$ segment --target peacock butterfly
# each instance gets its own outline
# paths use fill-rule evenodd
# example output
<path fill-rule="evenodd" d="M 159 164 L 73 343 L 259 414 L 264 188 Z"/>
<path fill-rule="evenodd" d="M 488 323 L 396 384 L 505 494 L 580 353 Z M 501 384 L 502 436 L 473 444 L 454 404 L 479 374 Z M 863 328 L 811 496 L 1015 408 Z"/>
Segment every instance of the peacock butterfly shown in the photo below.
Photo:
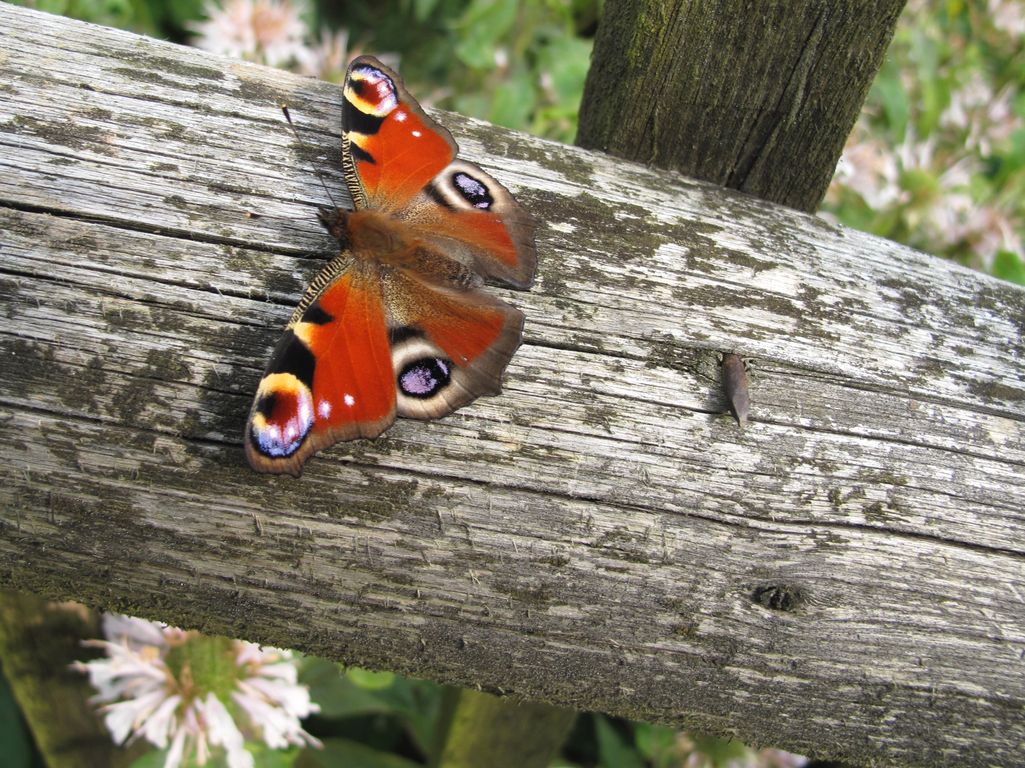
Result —
<path fill-rule="evenodd" d="M 351 61 L 343 87 L 342 164 L 355 210 L 321 209 L 319 219 L 341 246 L 340 253 L 313 279 L 294 312 L 260 382 L 246 427 L 245 448 L 250 465 L 257 471 L 297 475 L 308 456 L 339 441 L 379 436 L 399 416 L 423 419 L 441 418 L 481 396 L 499 394 L 502 374 L 521 341 L 524 313 L 482 290 L 485 276 L 524 290 L 532 285 L 535 268 L 534 222 L 499 182 L 474 164 L 456 158 L 458 147 L 449 132 L 426 115 L 394 72 L 369 55 Z"/>

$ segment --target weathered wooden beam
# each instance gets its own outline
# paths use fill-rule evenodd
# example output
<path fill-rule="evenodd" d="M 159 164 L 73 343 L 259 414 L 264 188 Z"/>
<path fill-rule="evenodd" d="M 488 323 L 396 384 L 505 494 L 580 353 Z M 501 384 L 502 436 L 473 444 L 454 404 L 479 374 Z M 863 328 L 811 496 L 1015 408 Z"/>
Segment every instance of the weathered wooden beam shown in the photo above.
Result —
<path fill-rule="evenodd" d="M 532 291 L 503 293 L 527 313 L 526 340 L 506 373 L 506 391 L 435 423 L 399 422 L 379 441 L 340 445 L 310 460 L 301 479 L 255 475 L 240 446 L 243 422 L 267 356 L 303 287 L 333 249 L 313 213 L 325 199 L 313 166 L 344 200 L 338 160 L 339 93 L 333 86 L 123 33 L 0 4 L 0 295 L 0 584 L 446 682 L 681 725 L 850 761 L 934 765 L 1020 764 L 1025 698 L 1025 291 L 911 250 L 726 190 L 448 115 L 443 117 L 469 156 L 496 174 L 539 219 L 539 282 Z M 748 427 L 738 429 L 719 393 L 717 354 L 725 350 L 755 359 Z M 289 103 L 311 150 L 302 154 L 278 115 L 279 102 Z"/>

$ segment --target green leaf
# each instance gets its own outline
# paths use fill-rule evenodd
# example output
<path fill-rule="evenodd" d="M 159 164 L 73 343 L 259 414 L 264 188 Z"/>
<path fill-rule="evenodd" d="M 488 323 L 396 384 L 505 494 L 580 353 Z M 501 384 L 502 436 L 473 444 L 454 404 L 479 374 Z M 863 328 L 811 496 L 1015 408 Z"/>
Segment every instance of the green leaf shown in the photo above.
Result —
<path fill-rule="evenodd" d="M 995 256 L 992 268 L 993 275 L 1000 278 L 1023 285 L 1025 285 L 1025 261 L 1015 253 L 1005 250 L 1001 250 Z"/>
<path fill-rule="evenodd" d="M 66 13 L 80 19 L 110 26 L 129 29 L 133 27 L 135 18 L 135 11 L 129 0 L 78 0 L 69 4 Z"/>
<path fill-rule="evenodd" d="M 435 684 L 392 675 L 392 682 L 385 687 L 370 690 L 355 683 L 348 673 L 343 674 L 337 665 L 322 659 L 307 657 L 300 673 L 300 682 L 309 686 L 312 700 L 321 707 L 320 716 L 324 718 L 346 718 L 377 714 L 400 718 L 410 736 L 424 754 L 429 754 L 436 737 L 436 723 L 441 697 L 441 688 Z M 376 673 L 366 673 L 368 678 Z"/>
<path fill-rule="evenodd" d="M 414 16 L 418 22 L 423 22 L 431 18 L 438 6 L 438 0 L 413 0 L 412 4 Z"/>
<path fill-rule="evenodd" d="M 70 0 L 37 0 L 34 2 L 26 2 L 26 0 L 14 0 L 13 4 L 27 7 L 31 7 L 37 10 L 53 14 L 62 15 L 69 15 L 68 10 L 70 4 Z"/>
<path fill-rule="evenodd" d="M 254 768 L 291 768 L 304 751 L 293 746 L 285 750 L 273 749 L 261 742 L 247 741 L 245 745 L 246 750 L 252 754 L 254 759 Z M 131 764 L 130 768 L 163 768 L 169 750 L 154 749 L 142 755 Z M 221 768 L 228 764 L 224 749 L 216 746 L 206 764 L 206 768 Z M 180 768 L 200 768 L 196 759 L 196 752 L 186 753 Z"/>
<path fill-rule="evenodd" d="M 491 109 L 491 101 L 485 93 L 481 92 L 475 92 L 457 95 L 454 99 L 452 106 L 453 110 L 461 114 L 467 115 L 481 119 L 486 119 L 490 113 Z"/>
<path fill-rule="evenodd" d="M 932 170 L 913 168 L 902 172 L 900 176 L 900 186 L 911 194 L 914 203 L 931 203 L 939 193 L 939 181 Z"/>
<path fill-rule="evenodd" d="M 287 749 L 274 749 L 261 742 L 251 742 L 246 743 L 246 749 L 254 756 L 254 768 L 291 768 L 303 750 L 296 747 L 291 747 Z"/>
<path fill-rule="evenodd" d="M 752 763 L 752 753 L 742 742 L 713 736 L 689 735 L 694 744 L 694 752 L 704 755 L 709 763 L 717 768 L 726 768 L 731 765 L 743 765 Z"/>
<path fill-rule="evenodd" d="M 929 137 L 936 129 L 942 114 L 950 102 L 950 84 L 945 80 L 939 78 L 922 81 L 918 108 L 920 113 L 917 123 L 917 130 L 919 138 L 923 139 Z"/>
<path fill-rule="evenodd" d="M 640 754 L 657 768 L 668 768 L 679 764 L 680 758 L 677 748 L 677 730 L 663 726 L 637 721 L 634 725 L 635 743 Z"/>
<path fill-rule="evenodd" d="M 644 761 L 615 729 L 605 716 L 597 713 L 594 717 L 595 730 L 598 744 L 601 765 L 605 768 L 644 768 Z"/>
<path fill-rule="evenodd" d="M 4 758 L 4 765 L 14 768 L 29 768 L 32 764 L 32 758 L 33 748 L 31 739 L 5 677 L 0 672 L 0 745 Z"/>
<path fill-rule="evenodd" d="M 387 688 L 393 684 L 396 678 L 393 672 L 377 672 L 355 667 L 351 667 L 345 672 L 349 679 L 356 685 L 367 690 L 379 690 Z"/>
<path fill-rule="evenodd" d="M 166 14 L 172 23 L 180 27 L 184 27 L 191 22 L 205 18 L 207 14 L 204 8 L 204 0 L 177 0 L 167 3 L 161 3 L 156 0 L 150 0 L 161 7 L 161 11 Z"/>
<path fill-rule="evenodd" d="M 539 68 L 543 74 L 547 74 L 558 105 L 578 109 L 589 67 L 592 48 L 592 41 L 566 36 L 554 39 L 549 45 L 542 48 L 539 54 Z"/>
<path fill-rule="evenodd" d="M 436 740 L 439 736 L 437 724 L 442 698 L 442 689 L 439 685 L 426 681 L 396 677 L 395 684 L 376 693 L 391 707 L 393 712 L 402 718 L 415 742 L 424 754 L 431 754 Z"/>
<path fill-rule="evenodd" d="M 459 60 L 473 69 L 486 70 L 493 68 L 495 63 L 494 56 L 498 41 L 508 33 L 516 20 L 518 7 L 516 0 L 474 0 L 454 26 L 460 38 L 455 48 L 455 53 Z"/>
<path fill-rule="evenodd" d="M 899 72 L 893 67 L 883 67 L 872 87 L 873 94 L 882 105 L 890 135 L 897 141 L 903 140 L 907 128 L 909 116 L 908 103 L 908 95 L 901 81 Z"/>
<path fill-rule="evenodd" d="M 390 714 L 395 712 L 395 707 L 376 693 L 356 684 L 334 664 L 322 659 L 308 659 L 300 676 L 300 681 L 309 686 L 312 700 L 321 707 L 321 717 L 336 718 L 352 717 L 369 714 Z"/>
<path fill-rule="evenodd" d="M 510 73 L 509 77 L 500 83 L 495 90 L 488 117 L 489 121 L 512 129 L 523 130 L 527 127 L 536 102 L 535 90 L 529 73 L 523 70 L 517 70 Z"/>
<path fill-rule="evenodd" d="M 296 768 L 373 768 L 423 768 L 421 764 L 389 753 L 382 752 L 354 741 L 336 738 L 323 740 L 323 749 L 308 749 L 302 752 L 295 763 Z"/>
<path fill-rule="evenodd" d="M 166 760 L 167 754 L 167 750 L 158 750 L 154 749 L 144 754 L 132 762 L 130 768 L 162 768 Z"/>

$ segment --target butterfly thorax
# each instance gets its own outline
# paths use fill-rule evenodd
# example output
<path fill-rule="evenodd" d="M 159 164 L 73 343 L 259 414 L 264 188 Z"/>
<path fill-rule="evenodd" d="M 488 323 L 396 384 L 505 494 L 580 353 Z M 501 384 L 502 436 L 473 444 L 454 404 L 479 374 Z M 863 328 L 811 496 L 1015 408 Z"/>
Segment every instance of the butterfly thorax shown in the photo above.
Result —
<path fill-rule="evenodd" d="M 416 264 L 415 252 L 420 248 L 420 240 L 407 224 L 386 213 L 377 210 L 363 209 L 346 214 L 346 226 L 349 246 L 354 256 L 362 260 L 373 261 L 386 266 L 405 268 L 414 268 Z"/>
<path fill-rule="evenodd" d="M 355 259 L 387 268 L 397 268 L 414 272 L 433 281 L 464 288 L 478 285 L 481 281 L 471 268 L 439 251 L 436 247 L 423 239 L 418 228 L 386 212 L 373 209 L 359 209 L 351 212 L 343 209 L 323 210 L 319 216 L 325 227 Z"/>

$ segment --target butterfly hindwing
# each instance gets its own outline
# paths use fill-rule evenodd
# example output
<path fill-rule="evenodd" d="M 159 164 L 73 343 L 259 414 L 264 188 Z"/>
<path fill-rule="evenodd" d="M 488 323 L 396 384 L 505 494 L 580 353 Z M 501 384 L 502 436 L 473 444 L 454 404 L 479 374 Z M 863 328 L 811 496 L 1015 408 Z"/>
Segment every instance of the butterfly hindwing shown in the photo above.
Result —
<path fill-rule="evenodd" d="M 457 289 L 425 283 L 412 273 L 398 271 L 386 278 L 385 284 L 391 328 L 393 365 L 395 369 L 399 416 L 426 419 L 440 418 L 485 394 L 493 395 L 501 392 L 501 375 L 520 343 L 523 321 L 522 312 L 480 290 Z"/>
<path fill-rule="evenodd" d="M 535 223 L 532 217 L 519 206 L 505 187 L 475 164 L 457 159 L 444 168 L 411 203 L 404 216 L 422 227 L 431 241 L 441 250 L 456 258 L 472 263 L 479 273 L 518 288 L 528 288 L 533 281 L 536 259 L 534 244 Z"/>

